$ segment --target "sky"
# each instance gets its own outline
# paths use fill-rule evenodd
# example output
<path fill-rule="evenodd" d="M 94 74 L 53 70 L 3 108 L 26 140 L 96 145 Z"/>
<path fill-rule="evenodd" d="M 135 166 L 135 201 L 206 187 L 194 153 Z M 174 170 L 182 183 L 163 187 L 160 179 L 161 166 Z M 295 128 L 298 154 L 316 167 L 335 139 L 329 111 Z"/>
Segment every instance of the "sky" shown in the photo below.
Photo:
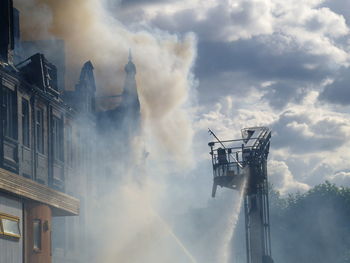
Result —
<path fill-rule="evenodd" d="M 108 0 L 109 10 L 113 16 L 129 27 L 151 27 L 180 36 L 192 32 L 196 39 L 196 56 L 193 68 L 195 83 L 192 87 L 190 97 L 192 109 L 194 135 L 193 140 L 194 154 L 198 161 L 193 169 L 204 176 L 208 174 L 206 141 L 213 140 L 207 133 L 207 128 L 212 128 L 221 139 L 232 139 L 240 136 L 240 128 L 263 125 L 273 129 L 269 165 L 270 180 L 282 194 L 298 191 L 305 191 L 314 185 L 328 180 L 339 185 L 350 186 L 350 90 L 348 86 L 350 79 L 349 64 L 350 36 L 349 32 L 350 18 L 350 2 L 346 0 L 298 0 L 294 1 L 272 0 L 224 0 L 218 1 L 182 0 L 126 0 L 118 1 Z"/>

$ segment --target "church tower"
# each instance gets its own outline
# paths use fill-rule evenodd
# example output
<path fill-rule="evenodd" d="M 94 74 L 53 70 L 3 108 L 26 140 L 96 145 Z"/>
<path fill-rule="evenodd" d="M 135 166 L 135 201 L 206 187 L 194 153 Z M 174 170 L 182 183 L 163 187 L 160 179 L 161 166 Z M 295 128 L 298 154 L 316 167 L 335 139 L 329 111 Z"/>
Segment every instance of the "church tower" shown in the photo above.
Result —
<path fill-rule="evenodd" d="M 120 99 L 120 103 L 114 108 L 104 111 L 99 112 L 97 118 L 101 132 L 110 131 L 111 126 L 115 129 L 120 131 L 120 134 L 125 137 L 129 137 L 135 135 L 139 131 L 140 123 L 140 103 L 137 90 L 136 77 L 136 67 L 133 61 L 132 56 L 130 51 L 129 56 L 128 63 L 124 66 L 125 73 L 125 77 L 123 86 L 123 90 L 121 94 L 117 95 Z"/>
<path fill-rule="evenodd" d="M 124 69 L 126 73 L 123 90 L 121 97 L 122 101 L 120 106 L 124 112 L 126 118 L 130 118 L 130 121 L 139 121 L 140 113 L 140 104 L 138 96 L 136 81 L 135 77 L 136 75 L 136 67 L 132 60 L 131 50 L 130 52 L 129 50 L 129 60 Z"/>

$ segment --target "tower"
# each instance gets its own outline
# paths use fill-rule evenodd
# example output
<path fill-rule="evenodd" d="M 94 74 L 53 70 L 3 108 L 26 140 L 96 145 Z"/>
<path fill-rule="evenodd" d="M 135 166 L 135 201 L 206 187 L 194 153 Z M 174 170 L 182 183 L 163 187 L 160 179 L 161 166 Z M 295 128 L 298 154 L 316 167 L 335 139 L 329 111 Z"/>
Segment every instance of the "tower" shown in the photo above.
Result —
<path fill-rule="evenodd" d="M 138 96 L 136 81 L 135 77 L 136 75 L 136 67 L 132 60 L 132 56 L 131 51 L 129 51 L 129 55 L 128 62 L 125 66 L 124 69 L 126 74 L 124 83 L 123 90 L 121 97 L 122 97 L 122 101 L 120 106 L 125 115 L 125 119 L 126 118 L 133 122 L 137 122 L 139 121 L 140 109 L 140 104 Z"/>
<path fill-rule="evenodd" d="M 110 96 L 112 98 L 116 98 L 120 99 L 120 103 L 113 108 L 103 111 L 99 111 L 97 118 L 99 129 L 101 133 L 110 133 L 112 127 L 119 135 L 120 135 L 124 138 L 129 138 L 137 132 L 139 127 L 140 119 L 140 104 L 138 96 L 136 80 L 136 67 L 133 61 L 132 56 L 129 50 L 129 54 L 128 63 L 124 66 L 125 73 L 125 77 L 123 86 L 123 90 L 121 94 Z"/>
<path fill-rule="evenodd" d="M 82 66 L 79 82 L 76 86 L 77 98 L 78 96 L 77 101 L 76 103 L 81 105 L 79 105 L 81 112 L 90 113 L 96 112 L 95 111 L 95 100 L 96 86 L 95 82 L 94 73 L 93 72 L 94 68 L 91 62 L 92 61 L 88 61 Z"/>

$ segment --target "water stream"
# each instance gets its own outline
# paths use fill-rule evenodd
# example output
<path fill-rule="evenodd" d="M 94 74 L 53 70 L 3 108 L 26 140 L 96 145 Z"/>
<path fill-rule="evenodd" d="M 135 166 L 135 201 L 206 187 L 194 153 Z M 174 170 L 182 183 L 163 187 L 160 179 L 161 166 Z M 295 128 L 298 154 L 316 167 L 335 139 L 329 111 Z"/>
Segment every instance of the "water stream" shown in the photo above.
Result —
<path fill-rule="evenodd" d="M 246 184 L 246 180 L 244 180 L 242 186 L 237 198 L 237 194 L 234 194 L 233 197 L 232 201 L 233 205 L 232 211 L 229 215 L 227 222 L 226 220 L 226 225 L 224 234 L 222 240 L 222 246 L 220 246 L 219 250 L 218 259 L 217 263 L 229 263 L 231 256 L 232 250 L 231 241 L 234 235 L 240 211 L 243 203 L 244 191 Z"/>

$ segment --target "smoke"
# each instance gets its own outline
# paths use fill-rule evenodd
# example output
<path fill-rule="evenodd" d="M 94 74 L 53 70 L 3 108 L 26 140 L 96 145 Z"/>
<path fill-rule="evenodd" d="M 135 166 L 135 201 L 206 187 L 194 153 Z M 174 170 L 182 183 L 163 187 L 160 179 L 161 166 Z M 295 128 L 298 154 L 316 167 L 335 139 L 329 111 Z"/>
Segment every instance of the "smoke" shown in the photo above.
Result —
<path fill-rule="evenodd" d="M 188 34 L 184 36 L 171 35 L 166 32 L 151 28 L 147 26 L 127 28 L 106 11 L 102 1 L 96 0 L 78 0 L 74 1 L 66 0 L 59 1 L 51 0 L 15 0 L 15 5 L 21 12 L 21 31 L 23 40 L 37 40 L 57 38 L 65 40 L 66 64 L 66 89 L 73 89 L 79 75 L 83 63 L 89 60 L 93 62 L 98 90 L 98 96 L 121 94 L 124 76 L 124 67 L 128 58 L 129 49 L 131 49 L 134 62 L 137 68 L 137 81 L 142 113 L 146 134 L 160 146 L 168 151 L 169 158 L 184 161 L 188 166 L 191 155 L 190 150 L 193 133 L 192 128 L 191 117 L 186 109 L 186 104 L 189 100 L 190 89 L 194 87 L 192 68 L 196 54 L 196 40 L 194 34 Z M 117 102 L 112 103 L 99 103 L 103 110 L 116 106 Z M 165 156 L 158 153 L 158 157 Z"/>
<path fill-rule="evenodd" d="M 60 1 L 50 0 L 15 0 L 15 6 L 21 11 L 21 26 L 22 40 L 29 41 L 63 39 L 65 44 L 66 66 L 65 90 L 72 90 L 77 82 L 82 65 L 89 60 L 93 62 L 98 96 L 121 94 L 125 76 L 124 67 L 127 61 L 130 48 L 137 71 L 136 78 L 141 108 L 141 130 L 128 138 L 123 137 L 128 131 L 127 127 L 123 130 L 112 129 L 102 138 L 98 131 L 90 130 L 88 123 L 82 117 L 83 132 L 76 136 L 76 148 L 79 153 L 94 148 L 92 162 L 79 167 L 74 176 L 66 176 L 67 189 L 81 200 L 81 212 L 79 217 L 55 221 L 54 239 L 60 239 L 59 246 L 77 252 L 87 251 L 85 255 L 79 255 L 81 262 L 104 263 L 127 262 L 197 262 L 189 247 L 174 231 L 172 221 L 177 221 L 174 211 L 165 200 L 171 200 L 166 191 L 172 181 L 172 177 L 189 168 L 193 163 L 191 150 L 193 133 L 191 110 L 191 95 L 195 87 L 192 69 L 196 54 L 196 40 L 194 34 L 174 35 L 146 26 L 126 27 L 106 12 L 103 1 L 93 0 Z M 102 111 L 118 107 L 119 100 L 106 102 L 99 100 L 99 107 Z M 66 240 L 79 240 L 79 247 L 70 248 L 71 241 Z M 64 237 L 56 230 L 65 227 L 68 237 Z M 54 248 L 54 258 L 57 258 L 58 249 Z"/>

